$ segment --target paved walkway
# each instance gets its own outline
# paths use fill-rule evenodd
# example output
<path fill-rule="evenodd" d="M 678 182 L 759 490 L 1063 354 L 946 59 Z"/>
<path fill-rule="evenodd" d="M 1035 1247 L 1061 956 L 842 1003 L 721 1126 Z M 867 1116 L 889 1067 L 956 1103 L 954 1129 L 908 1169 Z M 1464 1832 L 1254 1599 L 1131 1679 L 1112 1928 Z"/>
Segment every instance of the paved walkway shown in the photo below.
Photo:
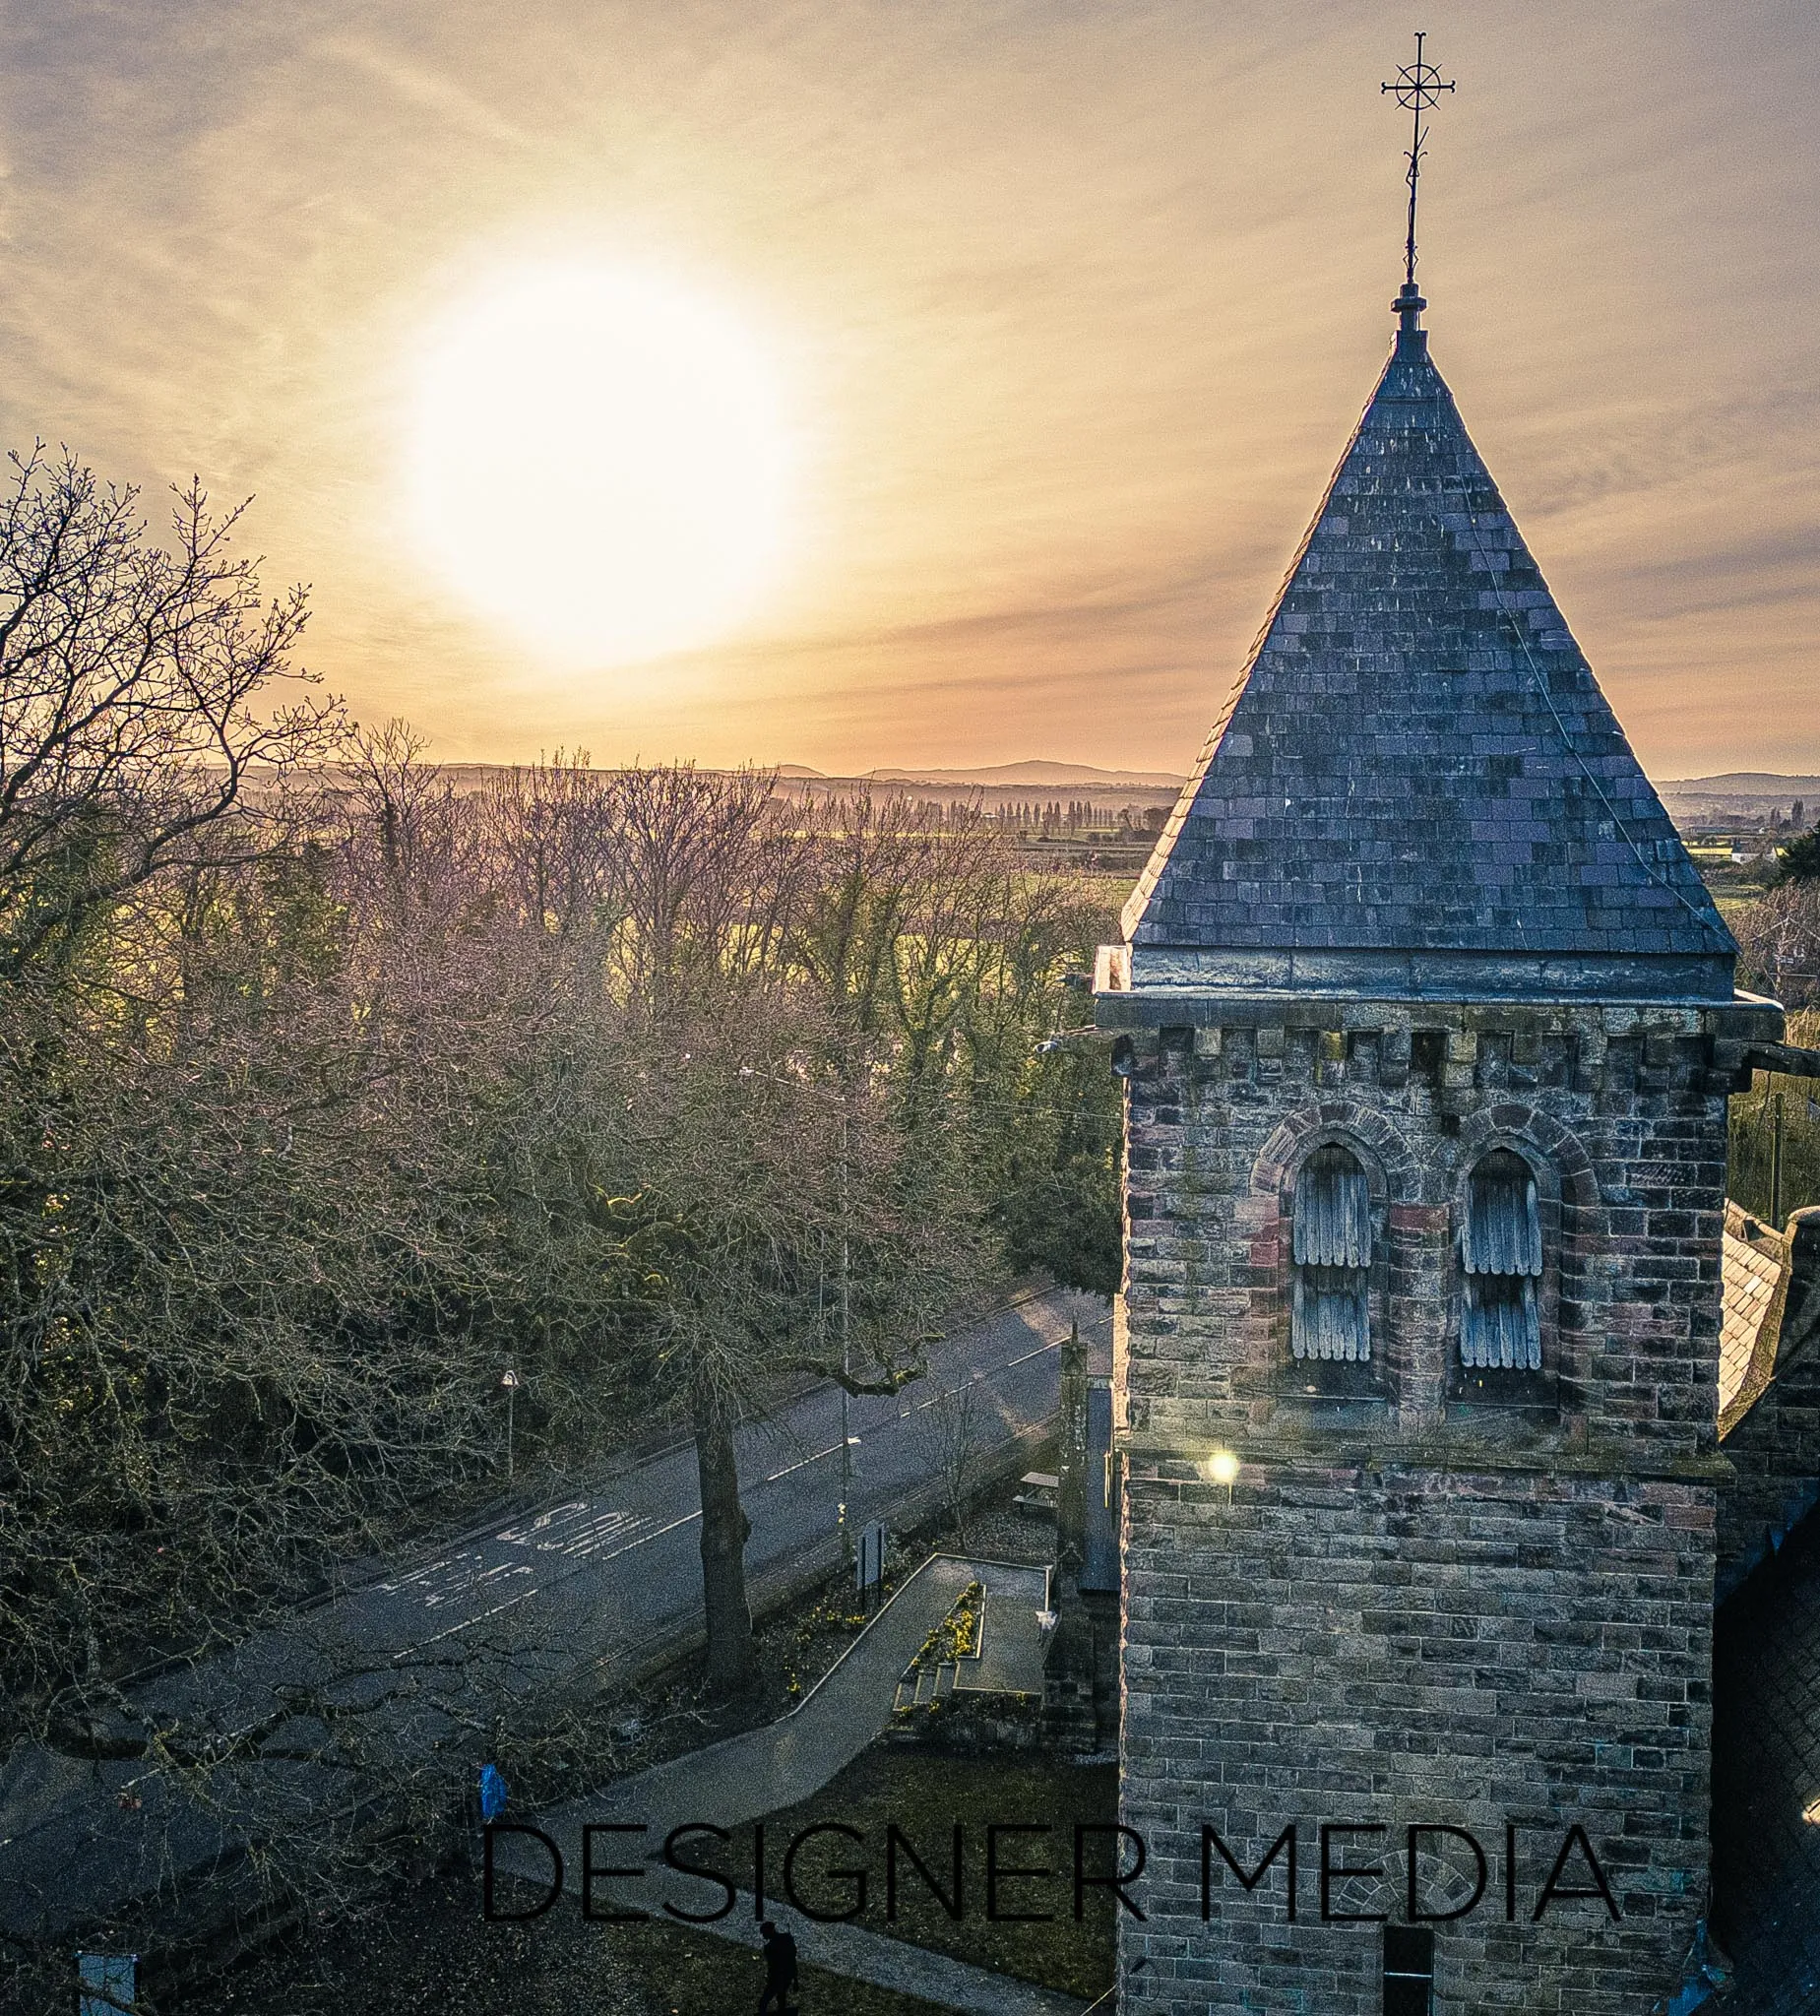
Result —
<path fill-rule="evenodd" d="M 837 1975 L 917 1998 L 957 2016 L 1084 2016 L 1085 2005 L 1073 1998 L 998 1973 L 968 1965 L 932 1950 L 871 1932 L 856 1924 L 825 1924 L 807 1921 L 786 1907 L 767 1905 L 772 1920 L 794 1935 L 801 1961 Z M 706 1930 L 757 1950 L 761 1937 L 748 1912 L 736 1912 Z"/>
<path fill-rule="evenodd" d="M 578 1845 L 583 1820 L 644 1820 L 658 1842 L 674 1825 L 698 1820 L 729 1829 L 795 1803 L 821 1789 L 871 1742 L 890 1717 L 897 1679 L 932 1630 L 950 1610 L 969 1582 L 992 1571 L 957 1557 L 937 1554 L 907 1580 L 825 1676 L 791 1712 L 778 1721 L 628 1777 L 555 1809 L 542 1824 L 559 1841 L 565 1826 Z"/>
<path fill-rule="evenodd" d="M 986 1564 L 987 1600 L 982 1640 L 976 1660 L 963 1662 L 956 1679 L 957 1692 L 1035 1693 L 1041 1691 L 1045 1640 L 1039 1621 L 1049 1577 L 1043 1568 L 1019 1569 Z"/>
<path fill-rule="evenodd" d="M 1030 1657 L 1038 1644 L 1022 1613 L 1040 1593 L 1040 1570 L 937 1555 L 909 1579 L 821 1682 L 782 1720 L 640 1773 L 538 1815 L 535 1824 L 560 1846 L 566 1890 L 579 1891 L 584 1824 L 643 1824 L 653 1859 L 670 1828 L 693 1821 L 730 1830 L 804 1799 L 827 1784 L 873 1740 L 888 1720 L 902 1670 L 973 1579 L 985 1583 L 987 1643 L 996 1629 L 1004 1636 L 1003 1671 L 1008 1681 L 1040 1682 Z M 764 1913 L 794 1935 L 804 1963 L 973 2016 L 1080 2016 L 1082 2004 L 1070 1997 L 850 1924 L 810 1921 L 780 1902 L 768 1901 Z M 659 1896 L 681 1909 L 706 1912 L 725 1902 L 720 1886 L 694 1883 L 665 1869 L 662 1892 L 647 1891 L 640 1877 L 596 1884 L 596 1898 L 625 1909 L 654 1909 Z M 533 1843 L 502 1836 L 497 1843 L 497 1867 L 544 1885 L 551 1878 L 547 1855 Z M 759 1937 L 751 1896 L 742 1892 L 731 1914 L 701 1929 L 756 1949 Z M 606 1848 L 596 1845 L 596 1862 L 608 1859 Z"/>

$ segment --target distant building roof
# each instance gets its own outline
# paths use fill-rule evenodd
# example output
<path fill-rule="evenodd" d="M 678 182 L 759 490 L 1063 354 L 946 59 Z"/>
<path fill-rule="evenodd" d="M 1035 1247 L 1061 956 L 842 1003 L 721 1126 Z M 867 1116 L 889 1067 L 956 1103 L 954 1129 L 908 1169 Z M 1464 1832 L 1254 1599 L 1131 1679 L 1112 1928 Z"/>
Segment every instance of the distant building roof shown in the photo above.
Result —
<path fill-rule="evenodd" d="M 1783 1231 L 1761 1221 L 1729 1199 L 1726 1200 L 1722 1251 L 1723 1310 L 1722 1314 L 1719 1427 L 1722 1441 L 1727 1439 L 1776 1382 L 1820 1353 L 1820 1208 L 1795 1211 Z"/>
<path fill-rule="evenodd" d="M 1645 777 L 1471 439 L 1418 329 L 1402 334 L 1262 632 L 1122 918 L 1131 949 L 1128 984 L 1403 988 L 1417 994 L 1497 996 L 1539 992 L 1729 997 L 1734 944 L 1653 788 Z"/>
<path fill-rule="evenodd" d="M 1715 1923 L 1736 1966 L 1728 2007 L 1757 2016 L 1791 2016 L 1820 2007 L 1820 1209 L 1799 1209 L 1780 1231 L 1728 1201 L 1726 1207 L 1720 1430 L 1735 1475 L 1721 1499 L 1715 1671 L 1713 1788 Z"/>
<path fill-rule="evenodd" d="M 1722 1247 L 1723 1310 L 1719 1400 L 1722 1428 L 1726 1430 L 1767 1385 L 1774 1371 L 1786 1298 L 1788 1270 L 1787 1240 L 1727 1200 Z"/>

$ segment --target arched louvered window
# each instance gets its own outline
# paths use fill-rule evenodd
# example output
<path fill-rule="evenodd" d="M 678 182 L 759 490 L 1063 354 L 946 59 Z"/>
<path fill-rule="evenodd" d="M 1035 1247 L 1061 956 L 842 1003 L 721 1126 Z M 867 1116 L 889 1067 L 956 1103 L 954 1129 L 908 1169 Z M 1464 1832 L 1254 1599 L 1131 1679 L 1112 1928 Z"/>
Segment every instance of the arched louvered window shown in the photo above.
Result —
<path fill-rule="evenodd" d="M 1540 1370 L 1541 1360 L 1538 1292 L 1542 1269 L 1542 1248 L 1536 1178 L 1526 1162 L 1512 1152 L 1496 1149 L 1481 1159 L 1472 1171 L 1461 1242 L 1465 1287 L 1461 1344 L 1463 1363 L 1474 1368 Z"/>
<path fill-rule="evenodd" d="M 1340 1146 L 1319 1148 L 1303 1165 L 1296 1181 L 1292 1226 L 1291 1348 L 1296 1358 L 1361 1362 L 1369 1359 L 1368 1288 L 1371 1247 L 1370 1202 L 1366 1173 L 1356 1158 Z"/>

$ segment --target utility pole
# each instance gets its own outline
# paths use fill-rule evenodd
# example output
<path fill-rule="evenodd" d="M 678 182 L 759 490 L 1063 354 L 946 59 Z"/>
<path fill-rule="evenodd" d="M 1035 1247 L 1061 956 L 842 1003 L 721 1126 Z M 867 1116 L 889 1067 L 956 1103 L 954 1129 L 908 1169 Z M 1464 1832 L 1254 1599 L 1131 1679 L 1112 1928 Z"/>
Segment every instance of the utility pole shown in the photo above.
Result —
<path fill-rule="evenodd" d="M 1770 1219 L 1772 1227 L 1779 1231 L 1783 1228 L 1784 1105 L 1781 1092 L 1770 1094 L 1771 1119 Z"/>
<path fill-rule="evenodd" d="M 843 1375 L 850 1378 L 850 1265 L 848 1212 L 848 1117 L 844 1102 L 841 1117 L 842 1146 L 841 1182 L 842 1236 L 841 1241 L 841 1332 Z M 845 1383 L 841 1390 L 842 1467 L 842 1486 L 839 1520 L 843 1563 L 850 1571 L 855 1560 L 849 1514 L 852 1477 L 850 1418 L 850 1396 Z"/>

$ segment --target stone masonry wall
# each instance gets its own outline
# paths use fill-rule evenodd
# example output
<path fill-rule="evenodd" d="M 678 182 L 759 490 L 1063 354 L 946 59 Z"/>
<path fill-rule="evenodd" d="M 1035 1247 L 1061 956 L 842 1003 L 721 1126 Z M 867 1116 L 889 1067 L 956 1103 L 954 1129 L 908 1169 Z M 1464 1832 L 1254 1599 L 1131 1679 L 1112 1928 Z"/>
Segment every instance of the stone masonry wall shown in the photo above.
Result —
<path fill-rule="evenodd" d="M 1332 1861 L 1383 1865 L 1385 1878 L 1334 1886 L 1332 1907 L 1407 1920 L 1406 1829 L 1413 1822 L 1467 1829 L 1486 1856 L 1486 1889 L 1472 1915 L 1437 1928 L 1436 2009 L 1639 2016 L 1675 1980 L 1703 1908 L 1707 1853 L 1713 1503 L 1708 1487 L 1392 1468 L 1246 1466 L 1231 1499 L 1185 1465 L 1165 1465 L 1129 1490 L 1122 1820 L 1147 1840 L 1146 1925 L 1122 1925 L 1124 2006 L 1184 2016 L 1212 2009 L 1373 2016 L 1382 2008 L 1380 1935 L 1372 1922 L 1321 1922 L 1321 1826 L 1378 1824 L 1384 1835 L 1341 1837 Z M 1599 1900 L 1552 1901 L 1538 1926 L 1533 1917 L 1568 1825 L 1583 1825 L 1624 1917 L 1615 1925 Z M 1208 1922 L 1201 1922 L 1201 1827 L 1212 1825 L 1248 1872 L 1292 1822 L 1298 1831 L 1297 1921 L 1287 1923 L 1283 1864 L 1248 1894 L 1213 1853 Z M 1475 1869 L 1467 1844 L 1437 1836 L 1421 1863 L 1420 1908 L 1440 1913 L 1471 1899 Z M 1519 1830 L 1514 1922 L 1506 1921 L 1506 1825 Z M 1591 1888 L 1589 1866 L 1575 1854 L 1560 1882 Z"/>
<path fill-rule="evenodd" d="M 1282 1414 L 1287 1344 L 1287 1229 L 1296 1168 L 1323 1140 L 1345 1140 L 1371 1178 L 1384 1277 L 1374 1291 L 1374 1353 L 1389 1383 L 1386 1401 L 1404 1430 L 1442 1419 L 1460 1327 L 1455 1236 L 1470 1166 L 1491 1146 L 1509 1146 L 1532 1164 L 1541 1194 L 1547 1265 L 1544 1352 L 1556 1369 L 1563 1436 L 1625 1445 L 1628 1462 L 1709 1454 L 1715 1448 L 1726 1103 L 1733 1074 L 1714 1064 L 1706 1009 L 1431 1005 L 1390 1022 L 1384 1003 L 1220 1003 L 1221 1025 L 1132 1033 L 1127 1166 L 1127 1426 L 1136 1435 L 1231 1433 Z"/>
<path fill-rule="evenodd" d="M 1724 1573 L 1721 1593 L 1728 1595 L 1820 1500 L 1820 1350 L 1812 1352 L 1778 1379 L 1726 1439 L 1724 1451 L 1736 1470 L 1736 1480 L 1722 1503 L 1719 1544 Z"/>
<path fill-rule="evenodd" d="M 1320 1921 L 1320 1825 L 1383 1825 L 1387 1835 L 1344 1837 L 1347 1859 L 1384 1862 L 1389 1884 L 1359 1879 L 1350 1908 L 1404 1918 L 1402 1830 L 1413 1822 L 1469 1828 L 1488 1856 L 1486 1896 L 1470 1916 L 1437 1926 L 1436 2009 L 1637 2013 L 1675 1986 L 1704 1906 L 1715 1523 L 1720 1235 L 1730 1067 L 1715 1044 L 1724 1010 L 1570 1003 L 1456 1005 L 1199 998 L 1196 1027 L 1128 1032 L 1128 1277 L 1116 1373 L 1128 1476 L 1123 1633 L 1124 1816 L 1150 1843 L 1152 1919 L 1121 1922 L 1121 2008 L 1363 2015 L 1383 2006 L 1377 1927 Z M 1301 1161 L 1336 1139 L 1366 1165 L 1375 1221 L 1370 1381 L 1323 1391 L 1288 1354 L 1288 1224 Z M 1471 1165 L 1491 1146 L 1523 1154 L 1537 1175 L 1544 1232 L 1542 1376 L 1469 1379 L 1458 1366 L 1458 1228 Z M 1247 1893 L 1215 1856 L 1209 1922 L 1200 1921 L 1200 1826 L 1213 1825 L 1248 1870 L 1294 1821 L 1301 1864 L 1297 1921 L 1287 1922 L 1280 1870 Z M 1566 1828 L 1583 1826 L 1623 1915 L 1582 1898 L 1532 1916 Z M 1516 1917 L 1506 1922 L 1505 1825 L 1519 1826 Z M 1217 1446 L 1241 1460 L 1230 1499 L 1203 1469 Z M 1558 1881 L 1592 1881 L 1577 1851 Z"/>

